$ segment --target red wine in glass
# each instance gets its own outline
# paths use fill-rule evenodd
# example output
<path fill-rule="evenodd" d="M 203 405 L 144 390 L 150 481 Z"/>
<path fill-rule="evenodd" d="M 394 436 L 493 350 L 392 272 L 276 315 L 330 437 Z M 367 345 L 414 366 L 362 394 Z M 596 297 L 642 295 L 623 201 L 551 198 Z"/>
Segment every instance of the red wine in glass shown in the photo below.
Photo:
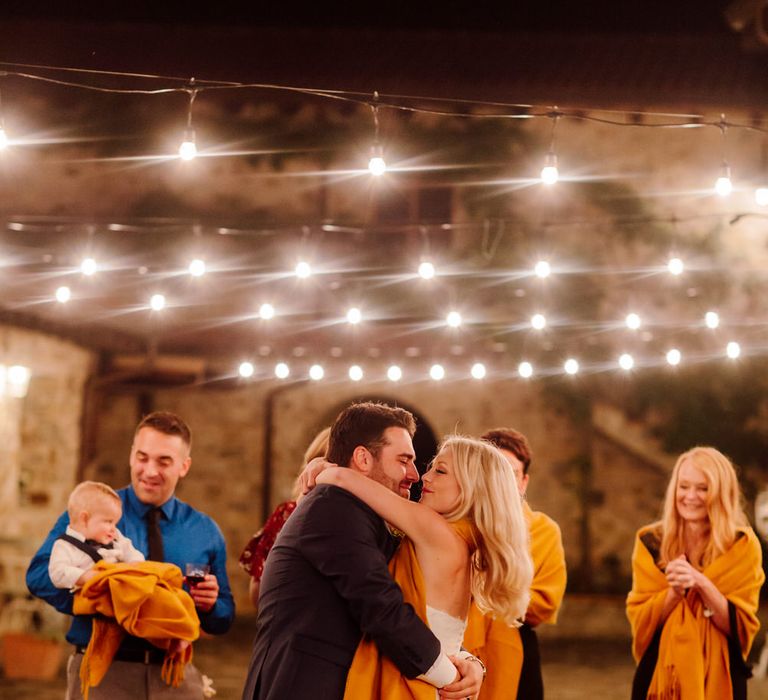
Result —
<path fill-rule="evenodd" d="M 202 582 L 210 571 L 210 567 L 208 564 L 194 563 L 187 563 L 185 566 L 185 580 L 188 586 L 191 588 Z"/>

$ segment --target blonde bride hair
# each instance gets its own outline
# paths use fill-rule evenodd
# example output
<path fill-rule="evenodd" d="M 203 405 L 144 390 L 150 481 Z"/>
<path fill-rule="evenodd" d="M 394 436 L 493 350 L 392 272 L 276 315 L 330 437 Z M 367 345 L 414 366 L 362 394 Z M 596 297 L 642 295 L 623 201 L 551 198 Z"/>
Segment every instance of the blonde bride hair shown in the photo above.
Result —
<path fill-rule="evenodd" d="M 441 443 L 440 450 L 450 450 L 453 456 L 454 468 L 460 491 L 459 499 L 453 510 L 445 514 L 446 519 L 454 521 L 466 518 L 473 524 L 476 548 L 472 558 L 472 595 L 480 610 L 500 618 L 508 625 L 519 626 L 528 606 L 533 572 L 529 543 L 529 529 L 524 515 L 513 469 L 499 450 L 489 442 L 461 436 L 450 436 Z"/>
<path fill-rule="evenodd" d="M 660 561 L 663 566 L 685 552 L 684 523 L 677 510 L 677 490 L 680 470 L 684 462 L 689 462 L 702 471 L 708 484 L 707 505 L 710 534 L 700 561 L 690 563 L 704 568 L 733 545 L 739 528 L 747 526 L 748 522 L 742 506 L 740 488 L 735 470 L 729 459 L 715 448 L 698 446 L 680 455 L 674 467 L 666 493 L 662 522 L 662 533 L 660 551 Z"/>

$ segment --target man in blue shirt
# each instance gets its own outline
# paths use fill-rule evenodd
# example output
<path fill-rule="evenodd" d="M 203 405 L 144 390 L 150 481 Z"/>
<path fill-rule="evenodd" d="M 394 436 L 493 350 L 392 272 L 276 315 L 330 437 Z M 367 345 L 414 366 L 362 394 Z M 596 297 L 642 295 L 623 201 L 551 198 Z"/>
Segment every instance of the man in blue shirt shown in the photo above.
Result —
<path fill-rule="evenodd" d="M 117 527 L 146 556 L 175 564 L 184 571 L 186 563 L 201 563 L 210 565 L 210 573 L 190 590 L 204 631 L 213 634 L 222 634 L 228 630 L 234 618 L 234 604 L 226 572 L 226 547 L 221 531 L 213 520 L 175 497 L 175 490 L 179 480 L 187 475 L 191 464 L 191 435 L 188 427 L 181 418 L 169 412 L 155 412 L 145 417 L 136 429 L 130 456 L 131 485 L 118 491 L 123 504 L 123 515 Z M 202 696 L 202 677 L 192 664 L 186 666 L 184 682 L 177 688 L 171 688 L 159 677 L 164 652 L 141 639 L 127 635 L 101 684 L 89 691 L 90 700 L 124 700 L 164 698 L 199 700 Z M 26 575 L 27 586 L 32 594 L 46 601 L 62 613 L 72 614 L 73 593 L 54 587 L 48 574 L 48 563 L 52 547 L 58 536 L 65 532 L 69 519 L 66 511 L 58 520 L 31 562 Z M 67 667 L 68 686 L 67 700 L 81 699 L 79 672 L 84 651 L 91 637 L 92 617 L 75 615 L 66 639 L 76 647 Z"/>

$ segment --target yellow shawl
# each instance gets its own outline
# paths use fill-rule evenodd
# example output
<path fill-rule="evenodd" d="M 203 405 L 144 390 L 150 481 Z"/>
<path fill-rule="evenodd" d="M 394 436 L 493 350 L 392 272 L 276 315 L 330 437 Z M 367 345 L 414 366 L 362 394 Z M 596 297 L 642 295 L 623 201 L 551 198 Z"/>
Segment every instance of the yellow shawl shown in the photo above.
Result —
<path fill-rule="evenodd" d="M 727 637 L 705 616 L 702 600 L 696 593 L 690 593 L 676 605 L 665 621 L 661 621 L 661 612 L 668 588 L 667 579 L 640 538 L 656 525 L 641 529 L 637 534 L 632 560 L 633 587 L 627 598 L 627 613 L 632 629 L 634 658 L 639 662 L 659 626 L 663 625 L 657 662 L 647 697 L 651 700 L 721 700 L 732 697 L 732 691 Z M 702 572 L 736 608 L 737 631 L 742 652 L 745 660 L 759 626 L 757 615 L 759 591 L 764 578 L 761 562 L 761 547 L 751 528 L 740 528 L 736 541 L 731 548 L 706 567 Z"/>
<path fill-rule="evenodd" d="M 488 670 L 479 695 L 479 700 L 498 700 L 516 697 L 523 658 L 523 649 L 519 630 L 481 613 L 473 602 L 470 610 L 463 643 L 464 647 L 483 661 Z M 559 526 L 544 513 L 532 511 L 524 502 L 524 513 L 529 524 L 531 554 L 534 565 L 534 576 L 531 588 L 531 597 L 525 621 L 532 626 L 545 622 L 554 623 L 565 592 L 566 582 L 566 570 L 564 553 Z"/>
<path fill-rule="evenodd" d="M 350 700 L 435 700 L 435 687 L 421 680 L 405 678 L 389 658 L 381 654 L 373 641 L 365 636 L 359 644 L 348 675 L 344 698 Z M 389 569 L 393 578 L 402 590 L 404 601 L 412 606 L 419 617 L 426 623 L 426 594 L 422 571 L 416 557 L 414 545 L 408 538 L 404 538 L 390 562 Z M 469 543 L 473 541 L 473 527 L 467 520 L 452 524 L 463 539 Z"/>
<path fill-rule="evenodd" d="M 75 595 L 73 609 L 75 615 L 94 615 L 92 636 L 81 665 L 81 679 L 83 695 L 87 699 L 89 688 L 98 685 L 105 675 L 126 632 L 145 639 L 157 647 L 168 649 L 171 639 L 194 641 L 199 637 L 200 624 L 193 600 L 182 588 L 183 577 L 178 567 L 172 564 L 151 561 L 113 564 L 102 561 L 95 565 L 96 574 Z M 192 659 L 191 645 L 179 658 L 166 656 L 162 669 L 163 681 L 177 687 L 183 678 L 184 665 Z"/>

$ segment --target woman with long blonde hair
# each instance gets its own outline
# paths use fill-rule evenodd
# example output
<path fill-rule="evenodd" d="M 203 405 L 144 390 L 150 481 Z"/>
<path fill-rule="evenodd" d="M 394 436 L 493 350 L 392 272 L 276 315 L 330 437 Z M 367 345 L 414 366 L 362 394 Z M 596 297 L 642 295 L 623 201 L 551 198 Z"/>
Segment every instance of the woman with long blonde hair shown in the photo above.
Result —
<path fill-rule="evenodd" d="M 745 661 L 758 628 L 757 612 L 759 591 L 764 579 L 760 545 L 744 514 L 738 481 L 733 464 L 714 447 L 696 447 L 681 455 L 676 462 L 666 493 L 662 520 L 638 530 L 632 562 L 633 586 L 627 600 L 627 613 L 632 627 L 634 655 L 638 665 L 633 684 L 633 700 L 660 700 L 668 698 L 737 699 L 746 698 L 746 679 L 751 675 Z"/>
<path fill-rule="evenodd" d="M 497 448 L 487 442 L 466 437 L 452 436 L 444 440 L 428 471 L 423 475 L 423 489 L 420 503 L 411 502 L 372 479 L 346 468 L 327 468 L 317 478 L 317 482 L 340 486 L 365 502 L 394 528 L 406 535 L 390 564 L 390 570 L 403 591 L 404 596 L 440 640 L 444 654 L 453 655 L 459 653 L 471 597 L 483 612 L 487 612 L 511 625 L 518 625 L 527 608 L 533 569 L 529 551 L 528 532 L 512 467 Z M 422 681 L 405 679 L 388 659 L 379 653 L 374 644 L 364 639 L 359 647 L 348 676 L 345 698 L 362 698 L 396 700 L 404 698 L 435 699 L 435 689 Z"/>

